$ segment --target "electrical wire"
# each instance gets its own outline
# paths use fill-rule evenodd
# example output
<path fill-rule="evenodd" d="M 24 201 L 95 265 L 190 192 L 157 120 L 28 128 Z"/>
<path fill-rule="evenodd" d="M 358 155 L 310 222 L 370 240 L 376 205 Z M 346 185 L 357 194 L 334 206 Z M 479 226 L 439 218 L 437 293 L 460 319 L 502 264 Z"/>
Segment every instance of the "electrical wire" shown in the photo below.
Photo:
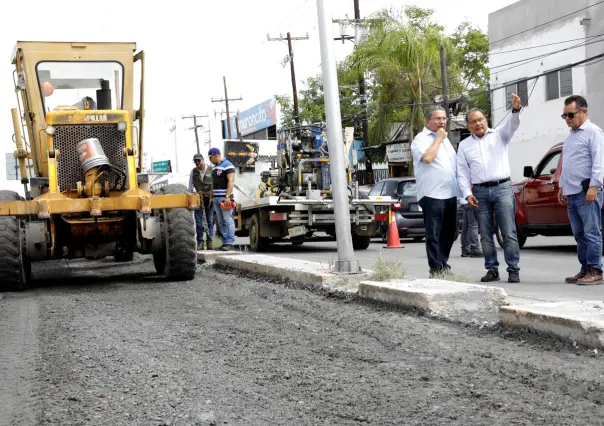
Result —
<path fill-rule="evenodd" d="M 604 0 L 598 2 L 588 6 L 576 11 L 557 18 L 536 26 L 520 32 L 500 39 L 489 43 L 490 46 L 500 42 L 517 36 L 531 31 L 538 28 L 542 27 L 557 21 L 564 18 L 568 17 L 593 7 L 604 3 Z"/>
<path fill-rule="evenodd" d="M 583 38 L 572 39 L 564 41 L 557 42 L 540 45 L 527 47 L 525 48 L 521 48 L 496 52 L 489 52 L 489 55 L 492 56 L 496 55 L 516 52 L 521 51 L 528 50 L 556 45 L 573 42 L 577 41 L 586 40 L 591 37 L 581 37 Z M 599 34 L 592 37 L 595 37 L 604 36 L 604 34 Z"/>
<path fill-rule="evenodd" d="M 518 62 L 523 62 L 522 64 L 516 65 L 501 70 L 495 72 L 499 73 L 525 65 L 539 60 L 553 55 L 559 53 L 573 49 L 579 47 L 583 47 L 604 41 L 604 40 L 599 40 L 597 41 L 593 41 L 590 43 L 584 43 L 576 45 L 554 52 L 549 53 L 535 58 L 531 58 Z M 506 65 L 501 65 L 504 66 Z"/>
<path fill-rule="evenodd" d="M 522 63 L 521 65 L 524 65 L 524 63 L 529 63 L 535 60 L 541 59 L 545 57 L 549 56 L 576 48 L 583 47 L 593 44 L 603 42 L 604 40 L 591 41 L 596 38 L 604 36 L 603 34 L 599 36 L 595 36 L 584 42 L 566 48 L 551 52 L 544 53 L 540 55 L 535 56 L 516 61 L 494 66 L 488 69 L 492 71 L 497 68 L 505 67 L 511 65 Z"/>

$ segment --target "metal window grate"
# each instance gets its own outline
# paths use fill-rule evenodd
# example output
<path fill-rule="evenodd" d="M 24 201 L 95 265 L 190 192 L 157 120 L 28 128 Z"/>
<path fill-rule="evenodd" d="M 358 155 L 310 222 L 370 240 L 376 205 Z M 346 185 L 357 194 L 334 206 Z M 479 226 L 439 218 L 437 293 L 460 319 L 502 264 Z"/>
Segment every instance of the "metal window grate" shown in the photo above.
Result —
<path fill-rule="evenodd" d="M 61 151 L 57 161 L 57 175 L 59 187 L 62 192 L 68 187 L 75 189 L 78 181 L 84 184 L 85 180 L 82 166 L 78 157 L 77 144 L 81 141 L 88 138 L 97 138 L 100 142 L 103 149 L 111 164 L 127 174 L 127 164 L 123 151 L 125 147 L 125 133 L 119 131 L 116 124 L 102 124 L 98 125 L 66 125 L 56 126 L 54 137 L 54 149 Z M 108 180 L 112 189 L 118 188 L 125 184 L 124 178 L 114 171 L 108 171 L 99 179 L 102 185 Z"/>

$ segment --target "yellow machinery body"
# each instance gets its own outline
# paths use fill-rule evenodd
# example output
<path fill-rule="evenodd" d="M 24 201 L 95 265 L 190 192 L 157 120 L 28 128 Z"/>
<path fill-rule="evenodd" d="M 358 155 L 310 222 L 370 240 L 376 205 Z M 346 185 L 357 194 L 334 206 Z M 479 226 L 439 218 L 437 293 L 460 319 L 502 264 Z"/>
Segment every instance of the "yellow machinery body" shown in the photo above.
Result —
<path fill-rule="evenodd" d="M 28 261 L 67 257 L 102 257 L 110 250 L 123 245 L 129 252 L 154 253 L 165 250 L 165 241 L 161 244 L 156 240 L 165 238 L 163 213 L 170 209 L 184 209 L 190 211 L 198 207 L 200 202 L 198 195 L 180 191 L 156 195 L 148 191 L 148 175 L 141 173 L 143 164 L 144 95 L 144 52 L 136 52 L 136 43 L 38 42 L 17 42 L 13 55 L 15 89 L 17 93 L 17 108 L 12 110 L 14 130 L 15 152 L 26 197 L 0 196 L 0 216 L 18 219 L 23 235 L 23 254 Z M 78 149 L 80 143 L 94 139 L 104 154 L 90 159 Z M 150 223 L 156 234 L 151 234 L 146 224 L 155 220 L 156 224 Z"/>

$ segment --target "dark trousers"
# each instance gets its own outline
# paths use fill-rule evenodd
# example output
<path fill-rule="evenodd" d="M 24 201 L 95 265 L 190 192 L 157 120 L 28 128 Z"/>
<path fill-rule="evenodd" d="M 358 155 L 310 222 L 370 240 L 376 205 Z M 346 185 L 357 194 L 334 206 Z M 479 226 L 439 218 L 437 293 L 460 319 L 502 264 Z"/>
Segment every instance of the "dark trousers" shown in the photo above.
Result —
<path fill-rule="evenodd" d="M 457 225 L 457 198 L 455 197 L 448 199 L 438 199 L 427 197 L 422 197 L 419 203 L 423 211 L 424 223 L 426 231 L 426 249 L 430 272 L 437 272 L 450 268 L 448 261 L 451 249 L 455 239 Z"/>

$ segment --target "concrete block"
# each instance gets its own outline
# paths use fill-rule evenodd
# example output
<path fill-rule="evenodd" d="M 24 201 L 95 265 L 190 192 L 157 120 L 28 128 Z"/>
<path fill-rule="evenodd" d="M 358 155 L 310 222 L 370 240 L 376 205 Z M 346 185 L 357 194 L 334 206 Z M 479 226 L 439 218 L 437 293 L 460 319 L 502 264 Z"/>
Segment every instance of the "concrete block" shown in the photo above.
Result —
<path fill-rule="evenodd" d="M 497 322 L 497 314 L 499 307 L 507 304 L 507 294 L 502 288 L 432 279 L 419 279 L 417 280 L 392 280 L 384 282 L 366 281 L 361 282 L 359 286 L 359 296 L 368 299 L 408 308 L 417 309 L 428 315 L 461 322 L 474 322 L 478 321 Z"/>
<path fill-rule="evenodd" d="M 297 259 L 283 258 L 257 254 L 222 256 L 216 257 L 216 265 L 236 269 L 285 281 L 291 281 L 303 284 L 321 287 L 343 293 L 357 293 L 359 282 L 367 279 L 371 272 L 367 270 L 359 274 L 337 274 L 331 272 L 329 265 Z"/>
<path fill-rule="evenodd" d="M 563 302 L 542 303 L 518 306 L 518 305 L 502 307 L 500 311 L 501 322 L 507 327 L 524 328 L 539 332 L 571 342 L 575 342 L 591 348 L 604 348 L 604 301 L 568 301 Z"/>
<path fill-rule="evenodd" d="M 230 251 L 208 250 L 197 250 L 197 256 L 198 262 L 207 262 L 214 261 L 220 256 L 242 255 L 240 251 Z"/>

